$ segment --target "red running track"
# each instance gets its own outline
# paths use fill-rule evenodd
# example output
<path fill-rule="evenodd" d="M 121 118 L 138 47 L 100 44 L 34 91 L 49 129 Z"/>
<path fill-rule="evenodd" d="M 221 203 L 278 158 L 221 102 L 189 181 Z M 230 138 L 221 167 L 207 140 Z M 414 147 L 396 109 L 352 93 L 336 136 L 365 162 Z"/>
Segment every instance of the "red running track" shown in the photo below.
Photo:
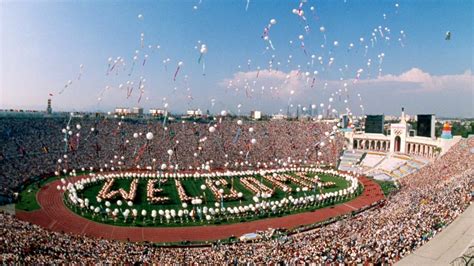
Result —
<path fill-rule="evenodd" d="M 138 242 L 144 241 L 159 242 L 204 241 L 223 239 L 270 228 L 285 228 L 290 229 L 323 221 L 333 217 L 349 213 L 367 206 L 384 198 L 383 193 L 378 184 L 365 177 L 359 177 L 359 181 L 364 185 L 365 189 L 360 196 L 348 202 L 310 212 L 295 214 L 282 217 L 264 219 L 248 222 L 223 225 L 213 225 L 178 227 L 125 227 L 98 223 L 82 217 L 74 213 L 63 204 L 63 192 L 56 189 L 60 182 L 59 180 L 50 183 L 41 188 L 37 195 L 37 199 L 42 209 L 30 212 L 22 211 L 17 211 L 16 216 L 20 219 L 39 225 L 50 230 L 94 237 L 119 240 L 128 240 Z M 75 180 L 84 177 L 76 177 Z"/>

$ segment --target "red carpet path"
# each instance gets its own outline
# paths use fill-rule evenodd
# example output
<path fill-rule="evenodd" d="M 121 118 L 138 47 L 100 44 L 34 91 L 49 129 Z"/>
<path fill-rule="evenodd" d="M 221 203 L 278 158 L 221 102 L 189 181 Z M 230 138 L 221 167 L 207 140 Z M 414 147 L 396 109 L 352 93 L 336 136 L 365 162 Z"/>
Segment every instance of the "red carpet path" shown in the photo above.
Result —
<path fill-rule="evenodd" d="M 54 231 L 120 240 L 161 242 L 198 241 L 214 240 L 227 238 L 231 236 L 238 236 L 259 230 L 265 230 L 269 228 L 293 228 L 326 220 L 332 217 L 348 213 L 352 211 L 369 205 L 384 198 L 383 193 L 378 185 L 365 177 L 360 177 L 359 181 L 364 185 L 365 189 L 362 195 L 346 203 L 337 205 L 332 208 L 319 209 L 313 212 L 309 212 L 248 222 L 225 225 L 216 225 L 184 227 L 147 227 L 149 228 L 115 226 L 94 222 L 77 215 L 68 209 L 63 203 L 63 192 L 56 189 L 60 181 L 58 180 L 48 184 L 41 189 L 37 195 L 37 199 L 42 209 L 30 212 L 17 211 L 16 216 L 20 219 L 33 223 Z M 76 177 L 75 180 L 84 177 Z"/>

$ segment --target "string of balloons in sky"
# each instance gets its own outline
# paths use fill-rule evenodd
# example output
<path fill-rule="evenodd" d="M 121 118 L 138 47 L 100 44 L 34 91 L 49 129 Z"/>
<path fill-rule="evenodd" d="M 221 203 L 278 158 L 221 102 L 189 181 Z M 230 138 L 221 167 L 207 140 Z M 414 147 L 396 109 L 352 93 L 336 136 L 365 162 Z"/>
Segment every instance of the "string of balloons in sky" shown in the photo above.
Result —
<path fill-rule="evenodd" d="M 291 23 L 291 21 L 281 21 L 277 18 L 270 18 L 264 26 L 260 37 L 264 44 L 264 51 L 261 58 L 249 58 L 246 62 L 247 67 L 244 71 L 241 65 L 237 66 L 238 71 L 247 75 L 229 79 L 226 92 L 230 92 L 232 99 L 239 99 L 238 108 L 234 108 L 214 95 L 210 95 L 211 109 L 218 102 L 231 113 L 236 109 L 239 114 L 242 106 L 256 104 L 253 108 L 258 109 L 262 100 L 282 100 L 289 109 L 305 103 L 298 103 L 298 97 L 306 99 L 313 97 L 317 99 L 311 103 L 311 109 L 319 107 L 327 115 L 337 116 L 343 113 L 354 114 L 351 108 L 352 100 L 357 101 L 363 115 L 364 109 L 361 94 L 355 91 L 357 83 L 364 78 L 371 78 L 375 72 L 380 77 L 383 72 L 383 64 L 390 47 L 393 47 L 393 38 L 402 49 L 406 44 L 407 35 L 403 28 L 394 32 L 390 26 L 391 19 L 399 13 L 400 6 L 397 2 L 385 13 L 380 14 L 383 24 L 374 26 L 372 31 L 361 34 L 358 39 L 348 43 L 342 43 L 337 40 L 328 41 L 328 37 L 335 35 L 320 19 L 317 6 L 308 4 L 308 0 L 300 0 L 289 12 L 295 16 L 295 22 L 302 27 L 288 40 L 289 54 L 281 54 L 277 47 L 285 44 L 275 44 L 271 36 L 281 33 L 280 23 Z M 170 99 L 183 96 L 190 107 L 194 98 L 189 73 L 182 73 L 187 64 L 182 60 L 173 60 L 168 56 L 159 53 L 161 44 L 153 44 L 147 40 L 145 33 L 141 32 L 139 36 L 138 48 L 129 56 L 109 56 L 104 74 L 114 82 L 121 78 L 118 84 L 109 84 L 99 91 L 97 98 L 98 104 L 112 91 L 121 93 L 125 99 L 134 99 L 138 105 L 144 99 L 148 100 L 147 79 L 143 73 L 150 60 L 156 60 L 155 56 L 160 56 L 164 72 L 169 74 L 175 86 L 163 99 L 163 105 L 169 106 Z M 201 66 L 201 76 L 206 77 L 207 54 L 210 48 L 199 39 L 194 47 L 196 51 L 196 63 Z M 76 80 L 70 79 L 56 94 L 64 94 L 76 81 L 80 81 L 84 71 L 84 65 L 80 64 Z M 349 57 L 353 59 L 359 57 L 358 64 L 347 64 Z M 143 14 L 138 14 L 136 18 L 140 24 L 146 19 Z M 253 65 L 262 59 L 268 62 L 266 66 Z M 372 58 L 371 51 L 376 52 L 376 58 Z M 335 75 L 339 79 L 328 79 Z M 244 9 L 248 10 L 249 0 Z M 272 80 L 273 84 L 268 85 L 268 80 Z M 201 0 L 196 5 L 204 5 Z M 281 106 L 280 110 L 284 110 L 286 106 Z"/>
<path fill-rule="evenodd" d="M 287 105 L 293 109 L 294 96 L 303 94 L 306 99 L 310 95 L 314 95 L 318 98 L 326 97 L 327 103 L 321 102 L 320 107 L 325 110 L 326 115 L 331 114 L 337 115 L 343 113 L 353 114 L 350 105 L 351 93 L 354 99 L 359 101 L 359 105 L 362 115 L 365 111 L 360 93 L 355 93 L 354 89 L 365 73 L 367 79 L 372 78 L 373 67 L 376 67 L 377 77 L 382 75 L 384 60 L 386 56 L 386 50 L 392 46 L 392 41 L 395 37 L 400 47 L 404 48 L 406 44 L 406 33 L 402 28 L 395 35 L 389 25 L 390 17 L 395 17 L 399 12 L 400 5 L 396 2 L 387 13 L 382 13 L 381 17 L 386 25 L 375 26 L 372 31 L 361 35 L 358 39 L 346 44 L 346 49 L 337 39 L 328 44 L 328 28 L 321 24 L 317 15 L 315 6 L 307 6 L 308 0 L 301 0 L 291 13 L 295 15 L 299 24 L 302 28 L 300 33 L 295 34 L 297 40 L 291 39 L 287 42 L 291 48 L 295 48 L 293 44 L 298 43 L 303 56 L 303 64 L 294 64 L 295 54 L 289 53 L 286 59 L 276 53 L 277 46 L 272 40 L 271 35 L 275 33 L 273 28 L 278 27 L 277 18 L 271 18 L 263 28 L 262 39 L 265 45 L 264 55 L 268 56 L 268 64 L 264 69 L 260 66 L 252 66 L 252 62 L 256 60 L 248 58 L 246 73 L 255 73 L 255 75 L 242 75 L 235 79 L 229 79 L 227 89 L 235 92 L 235 96 L 241 93 L 249 100 L 255 98 L 255 102 L 260 102 L 264 97 L 269 95 L 271 99 L 279 99 L 287 97 Z M 322 40 L 320 46 L 313 51 L 309 50 L 305 41 L 307 36 Z M 346 57 L 353 57 L 357 55 L 361 55 L 360 50 L 364 51 L 360 65 L 350 65 L 344 62 Z M 339 79 L 335 80 L 325 80 L 323 75 L 331 77 L 331 73 L 338 73 Z M 374 59 L 370 57 L 370 51 L 378 51 L 376 55 L 378 64 L 373 64 Z M 278 84 L 268 85 L 268 78 L 282 81 Z M 313 29 L 313 24 L 319 24 L 319 36 Z M 259 78 L 263 70 L 266 78 L 260 82 Z M 335 108 L 336 104 L 343 108 L 340 112 Z M 242 72 L 242 66 L 238 65 L 237 70 Z M 311 16 L 307 17 L 306 13 L 308 9 Z M 318 107 L 312 103 L 312 109 Z M 289 49 L 296 54 L 296 49 Z M 285 79 L 281 78 L 284 73 Z"/>

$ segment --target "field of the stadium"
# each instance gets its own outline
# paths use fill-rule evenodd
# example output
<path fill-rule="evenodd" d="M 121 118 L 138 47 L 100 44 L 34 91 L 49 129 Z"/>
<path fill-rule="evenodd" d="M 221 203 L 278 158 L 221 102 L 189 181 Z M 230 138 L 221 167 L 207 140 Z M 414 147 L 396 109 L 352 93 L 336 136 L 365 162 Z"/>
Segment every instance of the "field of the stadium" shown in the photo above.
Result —
<path fill-rule="evenodd" d="M 106 206 L 105 201 L 96 197 L 103 188 L 105 182 L 100 182 L 86 187 L 80 195 L 84 198 L 89 199 L 89 206 L 101 207 L 99 213 L 88 212 L 69 204 L 70 209 L 89 219 L 109 224 L 129 226 L 165 226 L 198 225 L 205 223 L 223 224 L 248 221 L 276 216 L 282 216 L 321 208 L 348 201 L 357 195 L 342 198 L 316 204 L 309 201 L 301 206 L 293 206 L 289 205 L 285 208 L 272 211 L 271 207 L 285 199 L 303 197 L 313 195 L 317 196 L 323 193 L 340 191 L 349 187 L 349 182 L 336 176 L 326 175 L 319 175 L 319 179 L 324 183 L 334 183 L 329 186 L 320 188 L 304 189 L 288 179 L 284 183 L 293 190 L 287 193 L 273 184 L 267 179 L 255 174 L 254 178 L 267 187 L 275 190 L 269 198 L 260 198 L 256 203 L 255 194 L 243 185 L 240 178 L 222 178 L 228 183 L 220 187 L 224 190 L 224 194 L 229 194 L 232 190 L 243 193 L 241 198 L 229 199 L 222 200 L 210 190 L 203 178 L 179 180 L 187 195 L 194 198 L 201 198 L 203 203 L 198 206 L 194 206 L 189 202 L 187 207 L 183 209 L 183 204 L 180 200 L 174 178 L 161 181 L 157 180 L 155 188 L 162 189 L 160 196 L 169 198 L 161 203 L 151 203 L 147 198 L 147 186 L 149 178 L 139 178 L 135 198 L 130 201 L 125 201 L 119 197 L 115 197 L 109 200 L 110 205 Z M 205 214 L 210 210 L 223 208 L 229 210 L 241 206 L 253 206 L 262 201 L 270 203 L 269 209 L 252 212 L 246 212 L 236 216 L 229 213 L 219 215 L 217 219 L 212 221 L 206 221 Z M 133 212 L 127 220 L 123 216 L 116 218 L 105 212 L 105 208 L 114 209 L 126 209 L 137 210 L 137 217 L 133 217 Z M 129 191 L 132 180 L 119 178 L 114 181 L 111 190 L 120 190 Z M 168 220 L 163 215 L 159 215 L 160 211 L 176 210 L 175 216 Z M 195 217 L 179 214 L 177 210 L 196 211 Z M 156 219 L 150 216 L 154 209 L 158 214 Z M 289 174 L 297 180 L 302 178 L 290 172 Z M 314 178 L 315 174 L 307 174 L 307 178 Z M 121 206 L 117 205 L 117 201 L 124 202 Z M 141 215 L 144 209 L 146 211 L 145 215 Z M 203 191 L 202 186 L 206 186 Z"/>

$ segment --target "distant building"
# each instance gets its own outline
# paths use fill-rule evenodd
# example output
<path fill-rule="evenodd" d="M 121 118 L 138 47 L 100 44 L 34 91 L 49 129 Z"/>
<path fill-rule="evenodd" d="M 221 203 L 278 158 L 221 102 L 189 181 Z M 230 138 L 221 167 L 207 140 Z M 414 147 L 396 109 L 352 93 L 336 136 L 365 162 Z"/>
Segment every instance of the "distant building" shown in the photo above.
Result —
<path fill-rule="evenodd" d="M 344 114 L 340 116 L 340 122 L 341 131 L 345 132 L 349 132 L 354 130 L 354 125 L 352 123 L 350 118 L 348 114 Z"/>
<path fill-rule="evenodd" d="M 385 121 L 391 121 L 400 120 L 402 119 L 398 116 L 390 115 L 385 115 L 384 118 Z"/>
<path fill-rule="evenodd" d="M 189 117 L 198 117 L 202 116 L 202 111 L 199 109 L 194 110 L 190 109 L 192 110 L 187 110 L 186 115 Z"/>
<path fill-rule="evenodd" d="M 117 115 L 128 115 L 130 114 L 130 110 L 129 108 L 121 107 L 116 107 L 114 113 Z"/>
<path fill-rule="evenodd" d="M 131 114 L 138 116 L 142 116 L 143 114 L 143 108 L 139 107 L 133 107 L 131 111 Z"/>
<path fill-rule="evenodd" d="M 342 115 L 341 120 L 341 128 L 343 128 L 344 129 L 349 127 L 349 122 L 350 124 L 349 117 L 347 114 L 343 114 L 345 115 Z"/>
<path fill-rule="evenodd" d="M 261 111 L 251 111 L 250 115 L 252 119 L 256 120 L 260 120 L 262 115 Z"/>
<path fill-rule="evenodd" d="M 149 109 L 149 114 L 152 116 L 161 116 L 165 115 L 165 110 L 163 109 L 151 108 L 153 109 Z"/>
<path fill-rule="evenodd" d="M 287 118 L 287 116 L 282 114 L 274 114 L 271 119 L 274 120 L 282 120 Z"/>
<path fill-rule="evenodd" d="M 52 112 L 51 101 L 52 101 L 50 97 L 47 101 L 47 108 L 46 110 L 47 114 L 52 114 Z"/>

